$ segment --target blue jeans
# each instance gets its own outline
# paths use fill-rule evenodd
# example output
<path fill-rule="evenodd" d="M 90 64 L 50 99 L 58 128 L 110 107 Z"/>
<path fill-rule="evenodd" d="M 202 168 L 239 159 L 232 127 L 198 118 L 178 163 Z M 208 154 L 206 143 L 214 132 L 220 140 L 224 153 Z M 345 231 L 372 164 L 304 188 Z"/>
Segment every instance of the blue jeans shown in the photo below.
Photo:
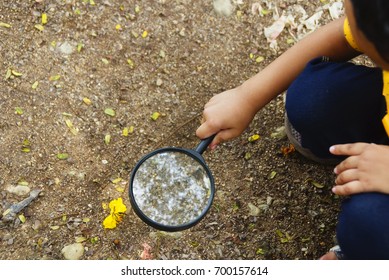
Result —
<path fill-rule="evenodd" d="M 330 62 L 324 58 L 317 58 L 308 63 L 304 70 L 288 89 L 286 97 L 286 115 L 292 127 L 299 135 L 299 142 L 302 148 L 310 151 L 314 156 L 325 160 L 329 159 L 342 160 L 329 153 L 329 147 L 335 144 L 363 142 L 389 145 L 389 139 L 383 127 L 381 120 L 386 112 L 386 104 L 382 92 L 382 73 L 380 69 L 346 63 Z M 343 201 L 337 228 L 337 238 L 342 251 L 348 259 L 389 259 L 389 195 L 376 193 L 362 193 L 349 197 Z"/>

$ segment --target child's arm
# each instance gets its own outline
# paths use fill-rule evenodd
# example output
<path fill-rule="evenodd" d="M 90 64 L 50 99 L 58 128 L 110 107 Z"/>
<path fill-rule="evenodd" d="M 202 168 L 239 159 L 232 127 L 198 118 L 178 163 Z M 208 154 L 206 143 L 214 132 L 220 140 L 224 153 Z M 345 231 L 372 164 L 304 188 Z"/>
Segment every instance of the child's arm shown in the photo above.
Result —
<path fill-rule="evenodd" d="M 213 134 L 218 133 L 210 147 L 213 148 L 219 143 L 238 136 L 244 131 L 258 111 L 278 95 L 287 89 L 292 82 L 302 71 L 308 62 L 312 59 L 321 56 L 326 56 L 335 61 L 346 61 L 358 55 L 358 53 L 351 48 L 345 39 L 343 31 L 344 17 L 326 25 L 306 37 L 284 53 L 260 72 L 248 80 L 238 87 L 224 92 L 213 97 L 205 106 L 203 114 L 203 124 L 197 129 L 196 133 L 199 138 L 205 138 Z"/>

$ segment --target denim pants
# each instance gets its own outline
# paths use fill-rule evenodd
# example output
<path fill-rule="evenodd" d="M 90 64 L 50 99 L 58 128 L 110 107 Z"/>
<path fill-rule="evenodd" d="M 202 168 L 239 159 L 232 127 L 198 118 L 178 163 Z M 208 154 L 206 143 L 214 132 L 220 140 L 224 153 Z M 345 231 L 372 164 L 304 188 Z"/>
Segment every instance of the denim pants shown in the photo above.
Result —
<path fill-rule="evenodd" d="M 291 126 L 298 135 L 298 140 L 302 148 L 309 151 L 316 157 L 324 160 L 331 159 L 341 161 L 342 157 L 336 157 L 329 153 L 329 146 L 336 144 L 363 142 L 389 145 L 389 139 L 383 127 L 381 120 L 386 112 L 386 104 L 382 92 L 382 73 L 381 69 L 357 65 L 349 62 L 345 63 L 331 62 L 323 56 L 310 61 L 304 70 L 288 89 L 286 97 L 286 115 Z M 378 193 L 360 193 L 349 197 L 342 202 L 337 228 L 337 239 L 342 250 L 347 259 L 389 259 L 389 195 Z"/>

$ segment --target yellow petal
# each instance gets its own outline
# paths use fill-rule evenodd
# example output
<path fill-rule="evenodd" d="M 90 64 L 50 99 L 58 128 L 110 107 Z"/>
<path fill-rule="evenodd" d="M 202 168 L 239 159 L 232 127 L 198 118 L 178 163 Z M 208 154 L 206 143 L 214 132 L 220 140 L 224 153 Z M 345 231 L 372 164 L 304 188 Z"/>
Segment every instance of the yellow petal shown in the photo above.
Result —
<path fill-rule="evenodd" d="M 116 190 L 119 192 L 123 193 L 125 190 L 124 188 L 120 187 L 116 187 Z"/>
<path fill-rule="evenodd" d="M 112 216 L 114 215 L 110 215 L 108 216 L 104 219 L 103 224 L 104 228 L 111 229 L 116 228 L 117 224 L 116 219 Z"/>
<path fill-rule="evenodd" d="M 123 179 L 119 177 L 120 178 L 117 178 L 113 180 L 112 181 L 113 184 L 117 184 L 123 180 Z"/>
<path fill-rule="evenodd" d="M 248 139 L 249 142 L 253 142 L 259 139 L 261 137 L 257 134 L 250 136 Z"/>
<path fill-rule="evenodd" d="M 47 14 L 46 13 L 42 13 L 41 19 L 42 25 L 43 25 L 47 24 L 48 20 L 47 18 Z"/>
<path fill-rule="evenodd" d="M 125 205 L 123 203 L 122 198 L 117 198 L 119 199 L 113 200 L 109 203 L 109 207 L 113 213 L 125 213 L 127 209 Z"/>
<path fill-rule="evenodd" d="M 125 127 L 122 132 L 122 136 L 123 136 L 127 137 L 129 134 L 129 128 L 127 127 Z"/>
<path fill-rule="evenodd" d="M 83 98 L 83 102 L 87 105 L 91 105 L 92 103 L 92 101 L 88 98 L 84 97 L 86 98 Z"/>

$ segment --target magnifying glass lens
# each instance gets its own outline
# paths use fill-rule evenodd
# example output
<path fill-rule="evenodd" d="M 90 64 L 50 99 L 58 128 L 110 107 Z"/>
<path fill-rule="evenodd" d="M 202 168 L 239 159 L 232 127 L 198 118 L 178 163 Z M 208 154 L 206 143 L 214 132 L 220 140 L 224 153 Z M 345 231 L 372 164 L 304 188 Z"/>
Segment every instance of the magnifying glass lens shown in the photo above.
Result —
<path fill-rule="evenodd" d="M 193 157 L 183 152 L 177 151 L 168 151 L 155 154 L 148 158 L 139 166 L 134 175 L 132 185 L 132 190 L 135 202 L 140 211 L 150 220 L 159 224 L 169 226 L 178 226 L 190 223 L 200 217 L 209 206 L 211 198 L 211 179 L 207 171 L 201 163 Z"/>

